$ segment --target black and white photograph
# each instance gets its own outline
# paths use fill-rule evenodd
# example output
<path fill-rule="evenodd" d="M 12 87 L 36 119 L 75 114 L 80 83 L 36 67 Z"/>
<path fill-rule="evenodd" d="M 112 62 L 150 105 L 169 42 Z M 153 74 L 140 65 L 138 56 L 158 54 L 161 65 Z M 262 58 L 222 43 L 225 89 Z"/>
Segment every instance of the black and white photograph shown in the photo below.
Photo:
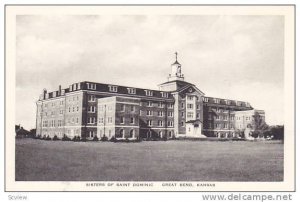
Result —
<path fill-rule="evenodd" d="M 38 7 L 22 6 L 6 6 L 6 50 L 7 58 L 6 75 L 7 107 L 6 115 L 11 119 L 6 126 L 6 167 L 7 177 L 6 186 L 8 190 L 55 191 L 113 191 L 174 191 L 277 190 L 282 191 L 294 189 L 294 63 L 293 30 L 294 6 L 239 7 L 169 6 L 42 6 Z"/>

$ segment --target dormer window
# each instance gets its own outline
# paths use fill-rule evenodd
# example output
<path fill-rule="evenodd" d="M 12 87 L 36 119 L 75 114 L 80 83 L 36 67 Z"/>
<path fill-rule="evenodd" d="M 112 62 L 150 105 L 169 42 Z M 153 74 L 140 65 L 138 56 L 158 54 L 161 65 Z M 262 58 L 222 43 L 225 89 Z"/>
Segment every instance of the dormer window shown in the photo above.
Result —
<path fill-rule="evenodd" d="M 230 103 L 230 100 L 224 100 L 226 104 L 226 105 L 230 105 L 231 101 Z"/>
<path fill-rule="evenodd" d="M 146 96 L 153 96 L 153 91 L 149 90 L 145 90 Z"/>
<path fill-rule="evenodd" d="M 215 103 L 219 104 L 220 102 L 220 100 L 216 98 L 214 98 L 214 103 Z"/>
<path fill-rule="evenodd" d="M 56 91 L 54 91 L 52 95 L 53 97 L 53 98 L 57 96 L 56 93 Z"/>
<path fill-rule="evenodd" d="M 87 89 L 96 90 L 96 84 L 91 83 L 87 83 Z"/>
<path fill-rule="evenodd" d="M 81 86 L 79 82 L 77 85 L 77 88 L 78 90 L 81 89 Z"/>
<path fill-rule="evenodd" d="M 65 94 L 65 90 L 63 88 L 61 91 L 61 95 L 64 95 Z"/>
<path fill-rule="evenodd" d="M 136 94 L 136 89 L 134 88 L 126 88 L 128 89 L 128 93 L 131 94 Z"/>
<path fill-rule="evenodd" d="M 74 91 L 77 90 L 77 84 L 73 84 L 73 89 Z"/>
<path fill-rule="evenodd" d="M 170 95 L 166 92 L 161 92 L 162 96 L 162 97 L 167 98 L 168 98 L 168 95 Z"/>
<path fill-rule="evenodd" d="M 109 85 L 108 88 L 109 86 L 109 91 L 112 92 L 117 92 L 118 88 L 119 87 L 115 86 Z"/>
<path fill-rule="evenodd" d="M 205 102 L 208 102 L 208 98 L 204 97 L 206 98 L 203 98 L 204 103 Z"/>
<path fill-rule="evenodd" d="M 73 91 L 73 86 L 71 85 L 70 84 L 69 89 L 70 92 Z"/>

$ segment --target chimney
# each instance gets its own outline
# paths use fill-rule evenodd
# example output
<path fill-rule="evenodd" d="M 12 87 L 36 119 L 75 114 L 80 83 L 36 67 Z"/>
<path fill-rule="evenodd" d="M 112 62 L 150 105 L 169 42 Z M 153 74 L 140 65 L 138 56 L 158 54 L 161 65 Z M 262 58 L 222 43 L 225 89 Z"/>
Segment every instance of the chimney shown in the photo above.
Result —
<path fill-rule="evenodd" d="M 47 90 L 45 88 L 43 91 L 43 99 L 46 99 Z"/>
<path fill-rule="evenodd" d="M 59 85 L 59 92 L 58 93 L 60 97 L 61 94 L 61 85 Z"/>

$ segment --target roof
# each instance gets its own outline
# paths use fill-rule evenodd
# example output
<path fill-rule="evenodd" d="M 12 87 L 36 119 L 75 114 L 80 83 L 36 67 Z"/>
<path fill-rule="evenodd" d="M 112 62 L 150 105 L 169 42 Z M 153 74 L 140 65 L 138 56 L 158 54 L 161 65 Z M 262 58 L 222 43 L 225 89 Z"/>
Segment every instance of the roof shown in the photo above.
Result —
<path fill-rule="evenodd" d="M 175 82 L 180 84 L 187 85 L 195 85 L 188 82 L 180 80 L 174 80 L 172 81 L 168 81 L 158 85 L 161 85 Z"/>
<path fill-rule="evenodd" d="M 181 65 L 177 60 L 171 65 L 177 64 Z"/>
<path fill-rule="evenodd" d="M 185 123 L 192 123 L 201 122 L 202 123 L 200 119 L 195 119 L 197 120 L 190 120 Z"/>

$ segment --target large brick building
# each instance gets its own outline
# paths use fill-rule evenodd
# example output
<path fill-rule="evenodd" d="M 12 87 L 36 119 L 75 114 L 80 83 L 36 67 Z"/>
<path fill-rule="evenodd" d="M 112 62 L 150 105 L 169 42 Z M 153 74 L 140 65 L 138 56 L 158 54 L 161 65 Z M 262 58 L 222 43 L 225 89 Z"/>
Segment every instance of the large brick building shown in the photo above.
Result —
<path fill-rule="evenodd" d="M 184 76 L 181 71 L 181 65 L 177 60 L 177 52 L 176 55 L 176 60 L 171 66 L 171 74 L 169 74 L 168 81 L 159 85 L 159 90 L 145 89 L 141 88 L 91 82 L 87 81 L 75 83 L 62 90 L 61 85 L 57 91 L 49 92 L 45 89 L 37 102 L 36 127 L 38 135 L 54 137 L 56 135 L 61 138 L 64 134 L 70 137 L 79 136 L 87 138 L 102 137 L 130 138 L 134 139 L 138 137 L 144 138 L 181 137 L 201 137 L 206 136 L 219 137 L 234 137 L 236 129 L 243 130 L 250 124 L 255 124 L 253 113 L 253 109 L 249 103 L 244 102 L 203 96 L 205 94 L 193 84 L 184 81 Z M 264 122 L 264 111 L 260 110 L 259 113 Z M 240 122 L 247 119 L 247 124 Z"/>

